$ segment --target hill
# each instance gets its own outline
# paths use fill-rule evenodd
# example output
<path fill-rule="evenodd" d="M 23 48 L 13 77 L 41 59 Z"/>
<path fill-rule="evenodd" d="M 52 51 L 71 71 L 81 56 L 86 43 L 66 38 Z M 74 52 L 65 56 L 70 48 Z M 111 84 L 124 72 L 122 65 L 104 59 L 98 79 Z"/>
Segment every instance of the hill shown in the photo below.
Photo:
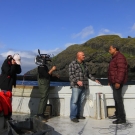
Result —
<path fill-rule="evenodd" d="M 75 44 L 70 46 L 53 58 L 53 62 L 48 66 L 51 66 L 52 64 L 57 66 L 57 69 L 56 74 L 58 74 L 61 76 L 68 77 L 68 66 L 72 60 L 74 60 L 78 51 L 82 51 L 84 52 L 86 57 L 85 59 L 87 66 L 88 64 L 89 70 L 90 72 L 97 77 L 107 77 L 107 71 L 110 59 L 112 58 L 108 52 L 108 50 L 110 45 L 117 45 L 120 49 L 120 51 L 124 54 L 127 59 L 129 67 L 128 65 L 128 72 L 129 78 L 135 78 L 134 73 L 135 62 L 132 61 L 135 61 L 135 38 L 122 38 L 116 35 L 102 35 L 104 36 L 99 36 L 91 39 L 82 44 Z M 32 71 L 27 72 L 27 74 L 31 74 L 34 73 L 34 70 L 30 70 Z"/>

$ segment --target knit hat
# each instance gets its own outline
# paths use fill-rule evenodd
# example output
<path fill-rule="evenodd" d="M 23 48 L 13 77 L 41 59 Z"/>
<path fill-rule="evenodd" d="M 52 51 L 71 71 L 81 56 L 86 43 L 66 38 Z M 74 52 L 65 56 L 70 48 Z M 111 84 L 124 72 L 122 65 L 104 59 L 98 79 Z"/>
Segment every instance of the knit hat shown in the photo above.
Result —
<path fill-rule="evenodd" d="M 21 63 L 21 58 L 19 54 L 15 54 L 14 53 L 13 58 L 19 66 Z"/>

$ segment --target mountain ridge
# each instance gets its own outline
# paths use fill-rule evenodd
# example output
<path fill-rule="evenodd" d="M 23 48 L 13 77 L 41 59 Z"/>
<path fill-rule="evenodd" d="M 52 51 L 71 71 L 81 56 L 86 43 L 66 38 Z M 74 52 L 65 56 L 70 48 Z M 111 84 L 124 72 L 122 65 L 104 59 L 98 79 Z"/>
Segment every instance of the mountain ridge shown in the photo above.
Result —
<path fill-rule="evenodd" d="M 59 74 L 59 76 L 68 77 L 68 65 L 76 58 L 76 54 L 78 51 L 82 51 L 84 52 L 86 57 L 85 60 L 91 74 L 95 75 L 97 77 L 107 77 L 107 71 L 109 63 L 110 59 L 111 61 L 111 56 L 108 51 L 110 45 L 114 45 L 118 47 L 119 47 L 121 53 L 122 52 L 123 53 L 127 60 L 128 64 L 128 78 L 133 79 L 135 78 L 134 76 L 135 66 L 135 57 L 135 38 L 122 38 L 117 35 L 104 35 L 100 36 L 90 39 L 82 44 L 75 44 L 68 47 L 57 55 L 52 59 L 53 62 L 48 64 L 49 69 L 52 65 L 56 65 L 57 69 L 57 71 L 55 71 L 55 74 Z M 33 75 L 35 69 L 32 69 L 25 74 L 27 75 Z"/>

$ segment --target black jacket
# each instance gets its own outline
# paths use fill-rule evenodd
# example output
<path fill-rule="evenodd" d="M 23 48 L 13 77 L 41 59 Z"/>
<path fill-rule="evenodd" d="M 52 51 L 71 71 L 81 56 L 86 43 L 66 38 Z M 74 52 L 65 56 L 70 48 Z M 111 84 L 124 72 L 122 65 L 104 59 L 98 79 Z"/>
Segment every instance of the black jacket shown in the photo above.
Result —
<path fill-rule="evenodd" d="M 15 74 L 20 74 L 21 72 L 21 66 L 16 64 L 12 65 L 10 61 L 6 59 L 3 63 L 1 69 L 0 82 L 0 86 L 1 90 L 8 90 L 12 91 L 12 86 L 16 87 L 14 86 L 16 86 L 16 77 L 17 75 Z"/>
<path fill-rule="evenodd" d="M 50 80 L 50 74 L 48 73 L 49 71 L 48 67 L 45 65 L 41 66 L 38 66 L 38 72 L 39 78 L 45 78 L 49 80 Z"/>

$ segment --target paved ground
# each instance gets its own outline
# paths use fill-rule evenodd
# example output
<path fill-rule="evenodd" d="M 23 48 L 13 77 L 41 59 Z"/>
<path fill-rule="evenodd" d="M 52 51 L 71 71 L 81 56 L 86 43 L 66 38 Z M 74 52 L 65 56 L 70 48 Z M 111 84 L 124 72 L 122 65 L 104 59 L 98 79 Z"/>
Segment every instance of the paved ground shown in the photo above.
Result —
<path fill-rule="evenodd" d="M 67 117 L 55 117 L 50 119 L 49 119 L 47 123 L 45 124 L 47 124 L 54 128 L 56 130 L 53 133 L 53 135 L 106 135 L 135 135 L 135 119 L 129 119 L 128 122 L 132 124 L 128 124 L 124 125 L 118 124 L 119 125 L 112 124 L 112 120 L 107 119 L 103 120 L 97 120 L 90 118 L 87 117 L 85 120 L 80 120 L 80 122 L 79 123 L 75 123 L 71 122 L 69 118 Z"/>
<path fill-rule="evenodd" d="M 59 116 L 61 117 L 54 117 L 48 120 L 49 121 L 44 124 L 47 124 L 49 127 L 54 129 L 54 132 L 52 129 L 52 134 L 50 135 L 135 135 L 135 119 L 128 119 L 127 124 L 123 125 L 121 124 L 117 124 L 119 125 L 112 124 L 112 120 L 106 119 L 98 120 L 87 117 L 85 120 L 80 120 L 80 122 L 78 123 L 74 123 L 68 118 L 70 117 L 65 117 Z M 13 119 L 24 120 L 24 119 L 30 117 L 26 115 L 22 115 L 18 114 L 20 115 L 14 115 Z M 1 134 L 4 135 L 8 135 L 6 134 Z"/>

